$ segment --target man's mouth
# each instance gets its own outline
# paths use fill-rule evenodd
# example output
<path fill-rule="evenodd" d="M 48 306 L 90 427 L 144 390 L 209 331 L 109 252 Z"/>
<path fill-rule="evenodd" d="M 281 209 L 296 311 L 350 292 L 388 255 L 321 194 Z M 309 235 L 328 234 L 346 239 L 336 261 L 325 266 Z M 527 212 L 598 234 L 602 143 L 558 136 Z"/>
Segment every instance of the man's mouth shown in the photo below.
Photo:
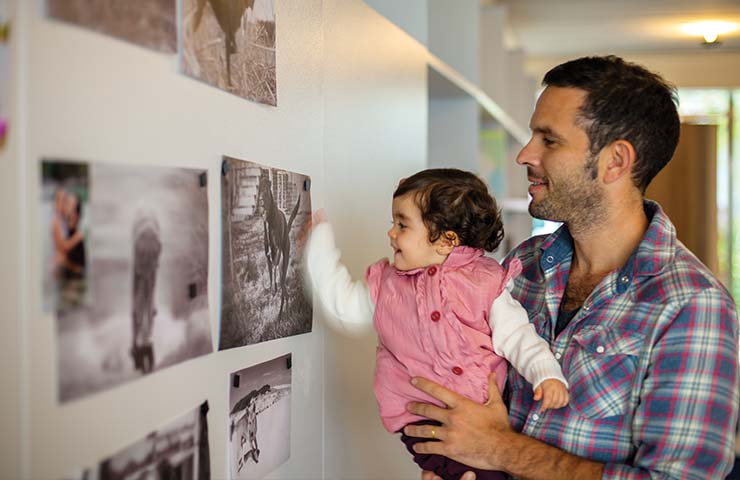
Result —
<path fill-rule="evenodd" d="M 528 177 L 529 185 L 528 191 L 531 195 L 535 192 L 539 191 L 546 187 L 549 183 L 544 179 L 538 178 Z"/>
<path fill-rule="evenodd" d="M 547 185 L 547 181 L 544 179 L 529 177 L 528 176 L 528 180 L 530 184 L 534 186 Z"/>

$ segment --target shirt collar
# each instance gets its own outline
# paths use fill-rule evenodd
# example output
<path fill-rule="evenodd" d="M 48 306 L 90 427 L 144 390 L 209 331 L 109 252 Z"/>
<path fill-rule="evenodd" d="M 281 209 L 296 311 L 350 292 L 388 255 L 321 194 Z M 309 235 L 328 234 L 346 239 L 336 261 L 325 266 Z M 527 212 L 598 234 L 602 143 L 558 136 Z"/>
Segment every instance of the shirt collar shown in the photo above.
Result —
<path fill-rule="evenodd" d="M 463 246 L 454 247 L 452 252 L 448 256 L 442 265 L 437 265 L 426 267 L 422 267 L 404 271 L 395 269 L 396 273 L 403 276 L 410 276 L 418 274 L 427 270 L 433 267 L 437 269 L 445 268 L 443 269 L 457 268 L 468 264 L 480 257 L 484 255 L 485 251 L 482 249 Z"/>
<path fill-rule="evenodd" d="M 617 279 L 617 290 L 620 294 L 625 291 L 635 276 L 650 276 L 658 273 L 675 257 L 676 243 L 676 233 L 675 228 L 658 203 L 645 199 L 643 205 L 649 223 L 648 228 L 643 238 L 619 272 Z M 563 225 L 544 240 L 541 249 L 540 266 L 543 272 L 547 271 L 572 256 L 573 248 L 573 240 L 566 226 Z"/>

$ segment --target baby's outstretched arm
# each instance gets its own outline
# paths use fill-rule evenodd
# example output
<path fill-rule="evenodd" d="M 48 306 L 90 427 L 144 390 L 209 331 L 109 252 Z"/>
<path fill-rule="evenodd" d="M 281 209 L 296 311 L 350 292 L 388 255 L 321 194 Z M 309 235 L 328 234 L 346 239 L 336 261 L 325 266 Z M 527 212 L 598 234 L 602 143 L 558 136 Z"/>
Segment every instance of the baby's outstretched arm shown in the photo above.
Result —
<path fill-rule="evenodd" d="M 343 332 L 353 334 L 361 334 L 371 330 L 374 308 L 367 284 L 363 281 L 353 281 L 347 269 L 340 261 L 341 253 L 336 247 L 332 227 L 325 219 L 322 211 L 314 213 L 313 223 L 305 250 L 305 271 L 308 282 L 323 308 L 328 323 L 334 328 Z"/>
<path fill-rule="evenodd" d="M 489 318 L 492 330 L 492 338 L 494 351 L 508 360 L 511 364 L 534 388 L 534 397 L 536 401 L 542 400 L 541 410 L 566 406 L 569 400 L 567 381 L 558 362 L 550 350 L 547 342 L 537 334 L 524 309 L 505 288 L 500 296 L 493 302 Z"/>

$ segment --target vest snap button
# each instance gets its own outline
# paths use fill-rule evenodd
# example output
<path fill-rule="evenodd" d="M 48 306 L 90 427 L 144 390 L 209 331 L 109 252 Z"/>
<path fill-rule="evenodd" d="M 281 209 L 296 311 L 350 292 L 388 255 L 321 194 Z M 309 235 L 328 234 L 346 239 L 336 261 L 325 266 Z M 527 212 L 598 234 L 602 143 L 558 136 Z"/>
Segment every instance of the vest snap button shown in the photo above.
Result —
<path fill-rule="evenodd" d="M 431 320 L 435 322 L 439 321 L 441 317 L 441 315 L 439 311 L 433 311 L 431 314 Z"/>
<path fill-rule="evenodd" d="M 456 366 L 452 368 L 452 372 L 456 375 L 462 375 L 463 371 L 459 366 Z"/>

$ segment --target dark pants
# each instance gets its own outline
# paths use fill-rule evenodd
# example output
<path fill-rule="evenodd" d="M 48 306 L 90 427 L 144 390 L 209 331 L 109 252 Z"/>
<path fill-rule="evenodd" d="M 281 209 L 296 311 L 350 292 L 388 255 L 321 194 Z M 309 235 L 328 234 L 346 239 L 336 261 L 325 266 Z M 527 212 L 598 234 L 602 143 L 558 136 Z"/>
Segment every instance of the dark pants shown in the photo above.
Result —
<path fill-rule="evenodd" d="M 459 480 L 462 475 L 469 470 L 476 474 L 476 480 L 504 480 L 508 478 L 503 472 L 483 470 L 472 468 L 443 456 L 434 454 L 418 454 L 412 449 L 413 445 L 419 442 L 434 441 L 429 439 L 406 436 L 401 429 L 401 439 L 413 457 L 414 462 L 424 470 L 431 471 L 440 477 L 446 480 Z M 413 423 L 412 425 L 430 425 L 441 426 L 439 422 L 428 420 Z"/>

